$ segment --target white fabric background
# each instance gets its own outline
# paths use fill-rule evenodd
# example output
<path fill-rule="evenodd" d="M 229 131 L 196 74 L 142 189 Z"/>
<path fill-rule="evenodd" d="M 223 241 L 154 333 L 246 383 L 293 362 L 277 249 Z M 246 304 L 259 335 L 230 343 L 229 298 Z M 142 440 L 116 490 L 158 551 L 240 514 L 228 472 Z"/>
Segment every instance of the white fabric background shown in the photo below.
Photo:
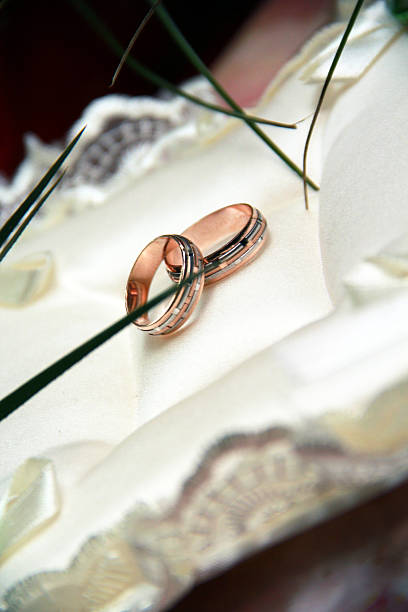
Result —
<path fill-rule="evenodd" d="M 255 262 L 229 279 L 207 290 L 196 321 L 177 336 L 166 339 L 147 337 L 131 326 L 32 399 L 0 425 L 0 478 L 8 476 L 27 457 L 42 455 L 53 459 L 62 497 L 60 518 L 4 563 L 0 587 L 4 589 L 23 576 L 44 569 L 64 568 L 87 537 L 112 525 L 140 501 L 159 507 L 170 502 L 209 444 L 228 433 L 316 418 L 327 410 L 333 383 L 329 380 L 314 388 L 312 384 L 331 372 L 323 369 L 316 343 L 328 324 L 326 350 L 331 337 L 341 359 L 332 361 L 332 370 L 358 363 L 367 355 L 354 350 L 352 323 L 342 324 L 342 317 L 355 316 L 344 312 L 306 333 L 307 343 L 272 346 L 293 332 L 331 312 L 332 304 L 324 280 L 319 243 L 319 230 L 325 276 L 335 298 L 339 297 L 342 276 L 361 258 L 376 251 L 403 231 L 407 222 L 406 206 L 402 206 L 407 180 L 405 148 L 408 79 L 406 65 L 408 39 L 404 35 L 391 44 L 388 24 L 380 46 L 376 29 L 377 61 L 363 62 L 356 83 L 352 72 L 353 52 L 339 69 L 348 85 L 329 100 L 313 138 L 308 166 L 310 177 L 323 183 L 319 197 L 311 194 L 311 213 L 304 212 L 301 181 L 245 127 L 233 127 L 194 151 L 129 184 L 105 205 L 65 219 L 44 233 L 32 233 L 14 249 L 10 261 L 38 251 L 51 251 L 57 272 L 54 285 L 43 298 L 21 310 L 2 310 L 2 352 L 9 365 L 0 372 L 0 385 L 3 395 L 82 341 L 124 314 L 124 287 L 132 263 L 145 244 L 161 233 L 179 232 L 206 213 L 228 203 L 249 201 L 266 215 L 270 240 Z M 277 120 L 296 120 L 312 112 L 321 84 L 301 81 L 302 72 L 322 45 L 313 43 L 283 71 L 267 93 L 258 113 Z M 395 367 L 380 384 L 404 372 L 402 360 L 406 331 L 400 301 L 396 326 L 382 337 L 383 346 L 393 346 L 393 333 L 402 335 L 400 349 L 387 353 Z M 271 128 L 267 130 L 288 155 L 300 163 L 307 124 L 303 124 L 296 133 Z M 344 390 L 343 403 L 362 396 L 362 387 L 349 386 L 340 375 L 337 384 Z M 381 380 L 374 374 L 377 360 L 360 380 L 377 381 L 367 393 L 376 393 Z M 382 313 L 368 319 L 361 342 L 371 337 Z M 367 17 L 367 41 L 373 28 L 372 19 Z M 376 355 L 382 347 L 370 345 Z M 354 53 L 361 54 L 361 40 Z"/>

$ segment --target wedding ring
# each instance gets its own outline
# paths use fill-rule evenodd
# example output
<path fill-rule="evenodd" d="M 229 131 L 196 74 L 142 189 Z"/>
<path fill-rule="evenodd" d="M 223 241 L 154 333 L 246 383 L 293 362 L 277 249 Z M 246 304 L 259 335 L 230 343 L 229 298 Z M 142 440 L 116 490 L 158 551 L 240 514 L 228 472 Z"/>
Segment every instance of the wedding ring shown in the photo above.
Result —
<path fill-rule="evenodd" d="M 267 223 L 265 219 L 259 210 L 248 204 L 242 203 L 224 207 L 206 216 L 181 233 L 195 243 L 204 255 L 205 284 L 209 285 L 223 279 L 251 261 L 256 256 L 263 245 Z M 171 257 L 166 257 L 170 277 L 177 282 L 180 272 Z"/>
<path fill-rule="evenodd" d="M 168 335 L 178 330 L 192 314 L 200 298 L 204 284 L 204 266 L 203 257 L 199 249 L 188 238 L 178 235 L 162 235 L 151 242 L 146 246 L 134 263 L 129 276 L 126 289 L 126 308 L 129 313 L 146 303 L 151 283 L 156 272 L 162 261 L 171 259 L 177 271 L 177 283 L 181 283 L 193 275 L 197 275 L 189 282 L 181 286 L 173 296 L 165 312 L 157 320 L 150 321 L 147 312 L 132 322 L 140 329 L 152 335 Z"/>

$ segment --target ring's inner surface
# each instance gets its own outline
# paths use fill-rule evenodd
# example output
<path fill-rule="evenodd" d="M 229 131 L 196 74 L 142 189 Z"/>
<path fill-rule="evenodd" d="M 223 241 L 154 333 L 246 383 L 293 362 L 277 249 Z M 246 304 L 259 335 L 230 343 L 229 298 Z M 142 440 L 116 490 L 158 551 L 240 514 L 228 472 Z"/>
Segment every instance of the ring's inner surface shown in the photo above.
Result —
<path fill-rule="evenodd" d="M 231 240 L 235 239 L 237 235 L 244 231 L 250 222 L 253 212 L 252 206 L 246 204 L 236 204 L 221 209 L 209 214 L 183 232 L 183 235 L 191 240 L 200 250 L 207 261 L 215 258 L 221 249 L 225 249 Z M 170 245 L 166 248 L 165 257 L 166 265 L 172 279 L 176 278 L 181 269 L 180 250 Z"/>
<path fill-rule="evenodd" d="M 251 218 L 252 214 L 252 207 L 247 204 L 235 204 L 214 212 L 206 216 L 183 232 L 184 235 L 197 245 L 203 254 L 207 258 L 220 248 L 226 245 L 229 240 L 245 229 Z"/>
<path fill-rule="evenodd" d="M 181 270 L 183 258 L 180 246 L 177 241 L 170 237 L 166 236 L 162 236 L 149 243 L 142 252 L 134 264 L 128 279 L 126 295 L 126 303 L 127 311 L 130 312 L 146 303 L 151 285 L 154 277 L 165 257 L 167 253 L 170 253 L 176 267 Z M 144 313 L 137 320 L 138 323 L 144 325 L 150 324 L 148 313 Z M 166 274 L 167 285 L 168 287 L 168 277 Z M 174 296 L 169 299 L 170 303 Z"/>

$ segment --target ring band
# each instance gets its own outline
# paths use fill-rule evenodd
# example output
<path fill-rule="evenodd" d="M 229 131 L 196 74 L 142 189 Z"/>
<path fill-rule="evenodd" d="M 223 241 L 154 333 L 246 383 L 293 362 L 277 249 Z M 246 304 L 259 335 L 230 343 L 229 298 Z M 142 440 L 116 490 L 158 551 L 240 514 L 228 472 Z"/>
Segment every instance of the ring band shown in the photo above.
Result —
<path fill-rule="evenodd" d="M 186 321 L 190 317 L 198 302 L 204 285 L 204 264 L 203 257 L 199 249 L 188 238 L 178 235 L 162 235 L 151 242 L 145 247 L 136 260 L 132 268 L 127 282 L 126 293 L 126 308 L 129 313 L 146 303 L 152 279 L 162 261 L 172 259 L 177 270 L 177 283 L 181 283 L 192 275 L 198 274 L 192 280 L 184 285 L 174 294 L 167 309 L 160 317 L 153 321 L 149 320 L 147 313 L 143 314 L 133 322 L 138 328 L 152 335 L 168 335 L 178 330 Z"/>
<path fill-rule="evenodd" d="M 196 244 L 204 255 L 204 268 L 206 285 L 212 284 L 226 277 L 248 263 L 257 255 L 263 244 L 267 223 L 260 211 L 248 204 L 243 203 L 226 206 L 206 216 L 185 230 L 182 234 Z M 181 270 L 175 266 L 171 256 L 165 258 L 171 280 L 177 281 Z M 214 250 L 214 246 L 221 243 L 223 244 Z"/>

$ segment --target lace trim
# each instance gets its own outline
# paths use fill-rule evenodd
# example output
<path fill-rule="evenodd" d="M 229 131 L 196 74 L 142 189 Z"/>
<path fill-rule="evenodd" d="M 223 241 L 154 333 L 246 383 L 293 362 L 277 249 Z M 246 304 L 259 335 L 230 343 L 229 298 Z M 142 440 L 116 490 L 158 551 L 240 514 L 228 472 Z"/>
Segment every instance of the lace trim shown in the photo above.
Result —
<path fill-rule="evenodd" d="M 131 97 L 123 95 L 108 95 L 91 103 L 70 130 L 64 143 L 49 145 L 43 144 L 36 136 L 28 135 L 25 140 L 26 158 L 10 183 L 0 176 L 0 224 L 4 221 L 31 190 L 71 139 L 86 125 L 86 130 L 69 158 L 67 174 L 55 195 L 52 215 L 55 215 L 55 204 L 65 212 L 103 203 L 131 179 L 142 175 L 199 141 L 205 131 L 211 131 L 225 121 L 225 117 L 219 114 L 209 119 L 201 108 L 181 98 L 162 99 L 147 97 Z M 205 100 L 214 101 L 214 95 L 204 79 L 198 78 L 190 81 L 183 86 L 185 90 Z M 40 216 L 48 215 L 46 206 Z M 200 121 L 201 114 L 205 116 L 204 122 Z"/>
<path fill-rule="evenodd" d="M 110 531 L 89 539 L 66 570 L 39 573 L 22 581 L 5 595 L 2 609 L 12 612 L 55 612 L 108 610 L 161 611 L 197 580 L 233 563 L 238 558 L 321 520 L 370 495 L 387 481 L 390 487 L 406 470 L 408 451 L 398 452 L 392 455 L 348 454 L 334 440 L 324 443 L 296 435 L 286 429 L 273 428 L 257 434 L 231 435 L 210 448 L 196 472 L 184 485 L 177 501 L 170 510 L 161 515 L 154 515 L 145 508 L 137 508 Z"/>

